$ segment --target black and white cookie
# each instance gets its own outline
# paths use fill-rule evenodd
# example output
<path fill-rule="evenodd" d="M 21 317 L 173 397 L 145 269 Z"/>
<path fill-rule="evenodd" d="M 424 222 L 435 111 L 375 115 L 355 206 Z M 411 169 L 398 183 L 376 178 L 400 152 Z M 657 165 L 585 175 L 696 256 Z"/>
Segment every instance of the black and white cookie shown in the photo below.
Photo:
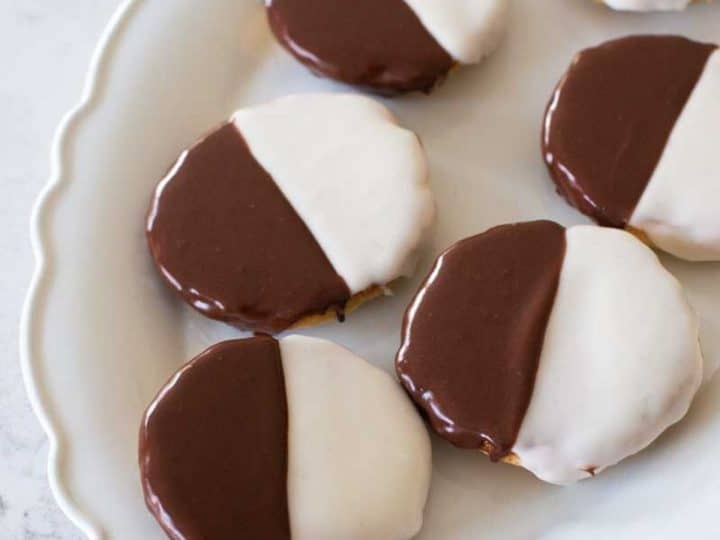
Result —
<path fill-rule="evenodd" d="M 455 65 L 477 63 L 494 49 L 504 33 L 510 0 L 314 0 L 310 2 L 299 2 L 295 0 L 265 0 L 271 28 L 281 44 L 301 62 L 318 74 L 387 94 L 419 90 L 429 92 Z"/>
<path fill-rule="evenodd" d="M 250 330 L 272 333 L 337 315 L 340 319 L 360 302 L 383 293 L 386 284 L 413 271 L 416 249 L 434 216 L 434 205 L 427 181 L 427 167 L 422 146 L 414 133 L 399 126 L 389 110 L 369 98 L 355 95 L 308 94 L 286 97 L 268 104 L 238 111 L 229 121 L 184 153 L 157 188 L 147 220 L 147 236 L 152 256 L 164 279 L 191 305 L 205 315 Z"/>
<path fill-rule="evenodd" d="M 701 381 L 703 368 L 696 317 L 676 279 L 662 267 L 653 251 L 626 231 L 594 226 L 563 227 L 549 220 L 501 226 L 457 243 L 442 254 L 406 312 L 401 349 L 395 362 L 401 381 L 438 434 L 459 447 L 483 450 L 493 458 L 523 466 L 545 481 L 563 484 L 589 477 L 639 451 L 685 415 Z"/>
<path fill-rule="evenodd" d="M 160 392 L 146 411 L 140 434 L 140 467 L 147 506 L 172 540 L 208 539 L 217 540 L 257 539 L 268 540 L 407 540 L 419 532 L 430 480 L 431 456 L 429 437 L 419 416 L 399 385 L 390 376 L 339 346 L 323 340 L 294 336 L 277 341 L 267 336 L 223 342 L 207 350 L 179 371 Z"/>
<path fill-rule="evenodd" d="M 559 191 L 571 204 L 604 225 L 628 228 L 659 248 L 687 260 L 720 260 L 720 213 L 716 210 L 720 196 L 720 52 L 716 45 L 696 42 L 680 36 L 651 36 L 633 36 L 609 42 L 580 52 L 554 92 L 546 114 L 543 132 L 543 155 Z"/>

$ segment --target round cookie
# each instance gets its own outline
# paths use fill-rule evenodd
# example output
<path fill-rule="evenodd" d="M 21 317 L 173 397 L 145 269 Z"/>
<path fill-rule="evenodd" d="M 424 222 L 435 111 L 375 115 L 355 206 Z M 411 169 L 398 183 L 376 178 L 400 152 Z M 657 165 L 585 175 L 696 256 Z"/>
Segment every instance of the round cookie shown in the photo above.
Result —
<path fill-rule="evenodd" d="M 385 94 L 394 94 L 418 90 L 428 92 L 444 79 L 456 64 L 475 64 L 495 49 L 504 32 L 509 10 L 509 0 L 334 0 L 315 0 L 311 3 L 288 0 L 266 0 L 269 23 L 279 42 L 298 60 L 317 74 Z"/>
<path fill-rule="evenodd" d="M 720 138 L 720 52 L 716 45 L 700 43 L 676 36 L 632 36 L 603 44 L 580 52 L 556 89 L 546 112 L 542 141 L 544 158 L 558 190 L 571 204 L 603 225 L 626 228 L 637 232 L 655 246 L 681 258 L 699 261 L 720 260 L 720 216 L 715 203 L 720 197 L 720 155 L 717 151 L 717 142 Z"/>
<path fill-rule="evenodd" d="M 140 432 L 140 467 L 147 506 L 173 540 L 204 538 L 235 540 L 239 538 L 273 540 L 407 540 L 419 532 L 430 480 L 431 452 L 428 434 L 413 406 L 393 378 L 338 345 L 323 340 L 294 336 L 277 341 L 265 336 L 219 343 L 195 358 L 170 380 L 147 409 Z"/>
<path fill-rule="evenodd" d="M 628 11 L 681 11 L 688 7 L 694 0 L 600 0 L 610 7 L 617 10 Z"/>
<path fill-rule="evenodd" d="M 207 316 L 250 330 L 272 333 L 318 321 L 336 313 L 339 318 L 365 300 L 381 294 L 388 283 L 413 271 L 416 249 L 434 217 L 434 205 L 427 181 L 427 169 L 423 149 L 415 134 L 399 126 L 389 110 L 369 98 L 356 95 L 310 94 L 284 97 L 272 103 L 238 111 L 233 118 L 184 153 L 156 189 L 147 220 L 147 238 L 154 261 L 167 282 L 193 307 Z"/>
<path fill-rule="evenodd" d="M 544 481 L 563 484 L 589 477 L 639 451 L 685 415 L 701 381 L 703 365 L 698 343 L 698 323 L 680 285 L 661 265 L 653 251 L 626 231 L 592 226 L 563 227 L 547 220 L 498 227 L 457 243 L 442 254 L 407 310 L 396 368 L 401 381 L 439 435 L 459 447 L 483 450 L 494 460 L 502 460 L 525 467 Z"/>

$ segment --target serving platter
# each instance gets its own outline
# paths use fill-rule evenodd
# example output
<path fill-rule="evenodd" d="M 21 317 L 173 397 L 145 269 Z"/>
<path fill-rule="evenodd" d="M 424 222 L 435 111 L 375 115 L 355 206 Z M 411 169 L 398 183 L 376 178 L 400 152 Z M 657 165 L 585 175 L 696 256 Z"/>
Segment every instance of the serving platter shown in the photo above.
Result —
<path fill-rule="evenodd" d="M 164 381 L 181 364 L 212 343 L 242 333 L 203 318 L 181 304 L 162 284 L 150 262 L 143 234 L 143 219 L 155 184 L 182 149 L 237 108 L 295 92 L 353 90 L 314 77 L 275 44 L 266 25 L 262 3 L 252 0 L 129 0 L 118 9 L 96 52 L 82 101 L 61 126 L 53 151 L 53 177 L 39 200 L 33 216 L 32 235 L 38 264 L 22 322 L 22 359 L 28 392 L 51 443 L 49 478 L 60 507 L 89 538 L 160 540 L 164 536 L 144 507 L 136 460 L 137 434 L 142 411 Z M 553 86 L 577 50 L 611 38 L 632 33 L 678 33 L 702 40 L 720 42 L 720 5 L 697 5 L 683 13 L 642 15 L 613 12 L 589 0 L 515 0 L 509 33 L 496 54 L 480 66 L 457 71 L 435 93 L 384 100 L 404 124 L 419 133 L 428 153 L 439 219 L 423 251 L 417 277 L 397 285 L 393 296 L 375 301 L 350 316 L 345 324 L 328 324 L 303 333 L 335 340 L 389 371 L 399 342 L 402 312 L 434 256 L 451 242 L 503 222 L 547 218 L 569 225 L 585 220 L 555 195 L 540 156 L 539 136 L 542 113 Z M 720 479 L 715 463 L 720 447 L 720 381 L 708 379 L 720 360 L 720 264 L 688 264 L 663 255 L 662 261 L 684 283 L 701 318 L 707 382 L 685 422 L 668 431 L 648 450 L 593 479 L 565 489 L 544 484 L 520 469 L 491 463 L 474 452 L 458 450 L 434 439 L 434 476 L 421 540 L 532 539 L 558 540 L 708 538 L 720 537 L 720 524 L 715 515 Z"/>

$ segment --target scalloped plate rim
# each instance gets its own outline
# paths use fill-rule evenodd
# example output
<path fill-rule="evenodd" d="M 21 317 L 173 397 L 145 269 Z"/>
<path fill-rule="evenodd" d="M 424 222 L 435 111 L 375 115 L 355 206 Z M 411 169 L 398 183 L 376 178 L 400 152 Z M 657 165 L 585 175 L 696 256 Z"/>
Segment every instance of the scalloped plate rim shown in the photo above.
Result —
<path fill-rule="evenodd" d="M 42 333 L 42 320 L 47 294 L 52 285 L 52 247 L 46 235 L 46 224 L 58 199 L 71 183 L 71 179 L 66 170 L 67 149 L 77 128 L 98 106 L 103 90 L 103 76 L 109 70 L 113 55 L 111 50 L 119 38 L 122 29 L 146 0 L 123 0 L 109 20 L 92 55 L 80 102 L 65 115 L 56 132 L 51 147 L 51 175 L 34 203 L 30 220 L 30 237 L 35 267 L 23 307 L 20 324 L 20 361 L 25 389 L 32 408 L 49 441 L 49 450 L 47 468 L 48 481 L 55 500 L 65 515 L 91 540 L 102 538 L 104 533 L 67 493 L 60 474 L 61 462 L 66 445 L 63 427 L 53 420 L 51 411 L 46 402 L 42 379 L 37 375 L 41 363 L 36 338 Z"/>

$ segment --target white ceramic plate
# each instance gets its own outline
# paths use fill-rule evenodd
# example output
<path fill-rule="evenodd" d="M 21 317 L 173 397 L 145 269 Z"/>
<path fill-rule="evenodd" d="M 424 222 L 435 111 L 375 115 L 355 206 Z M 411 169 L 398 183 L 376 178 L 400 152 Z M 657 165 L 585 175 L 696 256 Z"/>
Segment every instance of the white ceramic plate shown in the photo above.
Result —
<path fill-rule="evenodd" d="M 142 411 L 159 387 L 180 364 L 208 345 L 238 332 L 195 315 L 168 292 L 151 265 L 143 235 L 143 219 L 153 186 L 181 150 L 207 129 L 227 117 L 235 108 L 297 91 L 346 89 L 311 76 L 275 45 L 266 26 L 261 3 L 254 0 L 137 0 L 127 2 L 116 15 L 95 57 L 83 103 L 63 125 L 54 150 L 55 176 L 38 203 L 32 226 L 38 265 L 23 324 L 23 359 L 29 394 L 52 443 L 49 478 L 61 508 L 91 538 L 158 540 L 164 537 L 144 507 L 136 464 L 136 438 Z M 539 153 L 539 128 L 544 106 L 554 84 L 577 49 L 626 33 L 672 32 L 720 42 L 720 6 L 697 6 L 682 15 L 617 15 L 587 0 L 517 0 L 510 34 L 496 55 L 480 67 L 459 72 L 430 97 L 419 95 L 387 101 L 403 122 L 421 135 L 431 159 L 432 182 L 439 204 L 439 221 L 419 272 L 424 274 L 433 256 L 452 241 L 502 222 L 546 217 L 570 224 L 583 220 L 554 194 Z M 720 523 L 716 514 L 720 475 L 715 464 L 720 448 L 720 381 L 706 386 L 684 424 L 670 430 L 650 449 L 596 478 L 566 489 L 545 485 L 518 468 L 492 464 L 479 455 L 435 441 L 434 478 L 422 540 L 493 539 L 707 539 L 720 537 Z M 346 325 L 328 325 L 309 332 L 338 341 L 389 370 L 397 346 L 402 312 L 421 276 L 399 288 L 395 297 L 376 301 L 350 317 Z M 702 318 L 705 354 L 712 365 L 720 360 L 720 265 L 688 265 L 666 258 L 668 265 L 685 283 Z"/>

